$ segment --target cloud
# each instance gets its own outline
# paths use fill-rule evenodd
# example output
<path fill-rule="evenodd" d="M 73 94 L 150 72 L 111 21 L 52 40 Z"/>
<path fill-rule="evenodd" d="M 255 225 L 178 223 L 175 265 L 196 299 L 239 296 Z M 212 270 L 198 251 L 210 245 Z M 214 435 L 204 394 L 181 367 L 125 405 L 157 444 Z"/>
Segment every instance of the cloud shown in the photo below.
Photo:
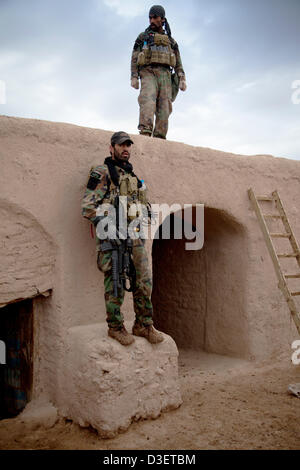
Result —
<path fill-rule="evenodd" d="M 40 78 L 41 80 L 44 77 L 48 78 L 49 77 L 59 73 L 59 70 L 63 62 L 63 57 L 56 55 L 57 56 L 48 57 L 33 64 L 32 73 L 32 75 Z"/>
<path fill-rule="evenodd" d="M 262 74 L 258 73 L 254 75 L 255 80 L 246 82 L 243 77 L 228 77 L 219 81 L 217 89 L 213 81 L 211 88 L 207 87 L 202 96 L 198 95 L 198 99 L 191 100 L 180 93 L 174 105 L 174 114 L 170 119 L 170 125 L 169 138 L 194 145 L 213 148 L 234 153 L 257 154 L 270 154 L 291 158 L 300 159 L 299 122 L 300 105 L 293 105 L 291 101 L 291 77 L 295 74 L 287 67 L 279 66 Z M 196 98 L 197 88 L 190 90 L 190 96 Z M 192 83 L 192 87 L 197 87 L 197 80 Z M 189 99 L 189 105 L 185 105 L 185 99 Z"/>
<path fill-rule="evenodd" d="M 141 14 L 145 13 L 145 7 L 144 3 L 139 0 L 104 0 L 102 1 L 98 1 L 98 5 L 99 9 L 103 9 L 103 3 L 107 7 L 111 9 L 118 15 L 127 18 L 134 18 L 141 15 Z"/>
<path fill-rule="evenodd" d="M 17 51 L 13 51 L 9 52 L 5 51 L 1 53 L 0 58 L 0 69 L 2 69 L 2 70 L 11 68 L 15 66 L 19 63 L 24 59 L 24 54 L 21 53 Z"/>
<path fill-rule="evenodd" d="M 255 87 L 257 84 L 257 82 L 253 81 L 255 82 L 251 82 L 245 83 L 241 85 L 236 88 L 236 92 L 240 93 L 245 92 L 251 88 Z"/>
<path fill-rule="evenodd" d="M 164 0 L 164 6 L 174 37 L 178 42 L 187 79 L 188 90 L 184 93 L 179 92 L 170 118 L 168 139 L 232 152 L 265 153 L 300 158 L 300 141 L 299 124 L 300 105 L 292 104 L 292 83 L 300 78 L 300 69 L 297 50 L 300 38 L 297 22 L 300 0 L 272 1 L 272 22 L 269 13 L 269 0 L 246 2 L 227 0 L 226 5 L 220 0 L 190 0 L 183 5 L 180 0 Z M 137 133 L 139 110 L 137 99 L 139 93 L 130 87 L 130 61 L 133 44 L 137 36 L 148 24 L 148 10 L 152 3 L 143 1 L 95 0 L 83 3 L 79 0 L 51 1 L 29 0 L 25 2 L 0 0 L 0 79 L 6 83 L 6 104 L 0 104 L 0 114 L 44 119 L 112 130 L 123 129 L 131 133 Z"/>

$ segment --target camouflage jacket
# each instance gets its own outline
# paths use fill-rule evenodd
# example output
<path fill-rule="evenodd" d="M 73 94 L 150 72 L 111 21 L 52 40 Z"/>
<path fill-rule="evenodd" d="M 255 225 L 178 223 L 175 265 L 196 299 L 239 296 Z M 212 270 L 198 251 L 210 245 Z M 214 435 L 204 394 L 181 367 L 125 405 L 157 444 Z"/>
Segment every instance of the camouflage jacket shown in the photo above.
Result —
<path fill-rule="evenodd" d="M 131 60 L 131 78 L 135 77 L 138 78 L 139 76 L 139 68 L 137 64 L 138 56 L 142 50 L 145 38 L 146 38 L 147 33 L 142 31 L 137 38 L 134 44 Z M 180 76 L 185 76 L 185 72 L 184 72 L 180 54 L 177 42 L 173 38 L 169 38 L 171 39 L 171 46 L 175 55 L 176 59 L 176 64 L 174 68 L 175 72 Z"/>
<path fill-rule="evenodd" d="M 92 168 L 90 172 L 86 190 L 82 202 L 82 215 L 93 223 L 95 222 L 96 216 L 96 211 L 108 190 L 110 177 L 107 165 L 103 164 Z"/>

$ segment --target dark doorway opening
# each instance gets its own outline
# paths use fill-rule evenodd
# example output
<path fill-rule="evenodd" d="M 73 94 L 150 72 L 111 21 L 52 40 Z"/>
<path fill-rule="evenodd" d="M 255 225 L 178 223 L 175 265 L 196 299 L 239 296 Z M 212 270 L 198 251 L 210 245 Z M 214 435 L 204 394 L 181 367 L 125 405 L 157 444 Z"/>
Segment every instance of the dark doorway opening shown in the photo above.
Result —
<path fill-rule="evenodd" d="M 0 419 L 5 419 L 18 415 L 30 400 L 32 391 L 33 367 L 33 301 L 30 299 L 24 301 L 10 304 L 0 309 L 0 339 L 5 343 L 6 357 L 6 363 L 0 365 Z"/>

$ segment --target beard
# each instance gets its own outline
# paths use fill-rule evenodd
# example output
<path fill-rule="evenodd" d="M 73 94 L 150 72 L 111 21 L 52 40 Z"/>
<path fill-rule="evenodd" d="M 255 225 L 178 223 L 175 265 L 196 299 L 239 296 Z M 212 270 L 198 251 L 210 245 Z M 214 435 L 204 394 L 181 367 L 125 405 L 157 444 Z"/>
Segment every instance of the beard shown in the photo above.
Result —
<path fill-rule="evenodd" d="M 152 31 L 157 32 L 160 30 L 160 27 L 154 24 L 151 24 L 150 27 Z"/>
<path fill-rule="evenodd" d="M 130 153 L 129 152 L 124 150 L 125 151 L 120 152 L 115 149 L 114 150 L 114 157 L 118 162 L 122 163 L 126 163 L 128 162 L 130 157 Z"/>

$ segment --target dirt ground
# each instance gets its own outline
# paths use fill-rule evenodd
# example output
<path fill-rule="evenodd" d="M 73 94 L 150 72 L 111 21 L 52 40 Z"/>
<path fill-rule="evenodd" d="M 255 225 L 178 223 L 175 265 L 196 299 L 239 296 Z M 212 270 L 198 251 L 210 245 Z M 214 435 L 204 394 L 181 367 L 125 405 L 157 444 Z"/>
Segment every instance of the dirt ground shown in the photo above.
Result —
<path fill-rule="evenodd" d="M 0 421 L 0 449 L 53 449 L 122 450 L 129 449 L 162 450 L 231 449 L 300 449 L 300 399 L 288 393 L 288 384 L 300 382 L 300 366 L 293 365 L 290 356 L 263 363 L 255 363 L 196 351 L 180 351 L 179 362 L 179 371 L 183 402 L 182 406 L 174 411 L 162 414 L 158 419 L 134 422 L 126 432 L 112 439 L 101 439 L 93 429 L 80 427 L 72 422 L 61 419 L 50 429 L 38 428 L 31 430 L 17 418 Z"/>

